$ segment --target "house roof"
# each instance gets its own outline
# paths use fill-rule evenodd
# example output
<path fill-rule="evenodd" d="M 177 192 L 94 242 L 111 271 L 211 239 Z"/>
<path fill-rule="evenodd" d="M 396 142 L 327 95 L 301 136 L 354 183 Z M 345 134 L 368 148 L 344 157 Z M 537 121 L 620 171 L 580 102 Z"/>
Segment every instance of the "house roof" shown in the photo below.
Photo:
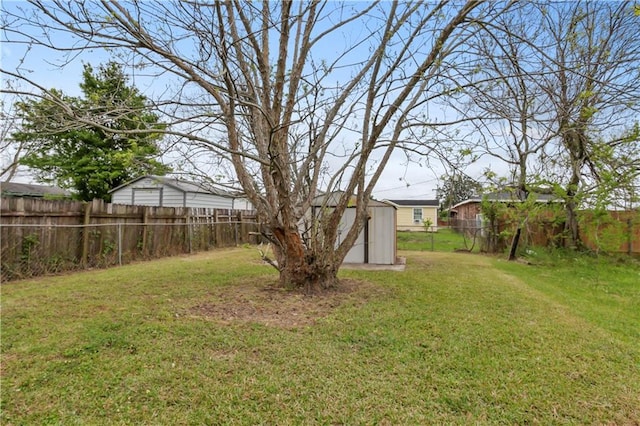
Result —
<path fill-rule="evenodd" d="M 408 207 L 422 207 L 426 206 L 431 207 L 439 207 L 439 200 L 421 200 L 403 199 L 398 200 L 383 200 L 393 204 L 397 206 Z"/>
<path fill-rule="evenodd" d="M 328 207 L 335 206 L 338 202 L 339 198 L 343 193 L 343 191 L 334 191 L 336 192 L 326 193 L 317 196 L 313 199 L 312 206 L 317 207 L 323 206 Z M 389 207 L 396 208 L 393 205 L 384 201 L 379 201 L 371 199 L 367 202 L 369 207 Z M 350 205 L 355 205 L 355 195 L 351 198 L 353 199 L 353 203 L 350 202 Z"/>
<path fill-rule="evenodd" d="M 232 198 L 236 196 L 226 191 L 206 186 L 198 183 L 165 176 L 145 175 L 146 176 L 141 176 L 125 183 L 109 191 L 111 193 L 139 181 L 143 179 L 151 179 L 159 184 L 168 186 L 182 192 L 209 194 Z"/>
<path fill-rule="evenodd" d="M 33 184 L 29 184 L 13 182 L 0 182 L 0 191 L 2 196 L 25 197 L 38 197 L 38 198 L 47 196 L 64 197 L 72 196 L 70 192 L 56 186 L 52 186 Z"/>
<path fill-rule="evenodd" d="M 497 191 L 481 195 L 477 195 L 458 203 L 450 208 L 452 210 L 463 205 L 471 203 L 479 203 L 486 199 L 490 201 L 501 202 L 522 202 L 521 198 L 522 192 L 518 191 Z M 535 198 L 535 202 L 544 203 L 555 202 L 562 201 L 552 194 L 532 194 Z"/>

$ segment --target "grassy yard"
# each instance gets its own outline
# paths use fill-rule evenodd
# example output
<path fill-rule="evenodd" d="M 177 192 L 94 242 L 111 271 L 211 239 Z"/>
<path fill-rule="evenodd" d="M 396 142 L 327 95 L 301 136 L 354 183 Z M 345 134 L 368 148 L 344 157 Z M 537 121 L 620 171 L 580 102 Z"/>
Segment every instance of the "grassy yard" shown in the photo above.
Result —
<path fill-rule="evenodd" d="M 4 284 L 2 288 L 1 424 L 7 425 L 30 424 L 617 424 L 638 424 L 640 413 L 640 270 L 637 265 L 577 260 L 526 265 L 468 253 L 408 252 L 406 272 L 343 271 L 347 290 L 324 297 L 308 297 L 263 289 L 276 278 L 251 248 L 238 248 L 87 272 Z"/>

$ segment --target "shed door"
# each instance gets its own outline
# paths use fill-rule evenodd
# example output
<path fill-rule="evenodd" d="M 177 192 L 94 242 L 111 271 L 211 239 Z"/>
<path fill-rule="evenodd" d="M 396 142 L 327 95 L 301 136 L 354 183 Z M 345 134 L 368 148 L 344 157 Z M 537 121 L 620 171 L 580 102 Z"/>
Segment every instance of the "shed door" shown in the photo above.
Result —
<path fill-rule="evenodd" d="M 365 240 L 363 231 L 361 231 L 354 245 L 348 253 L 344 260 L 344 263 L 364 263 L 365 259 L 365 246 L 364 244 Z M 339 226 L 339 239 L 338 243 L 341 243 L 344 238 L 353 224 L 355 219 L 356 211 L 352 208 L 346 208 Z"/>
<path fill-rule="evenodd" d="M 394 208 L 384 207 L 377 207 L 370 209 L 371 219 L 369 222 L 369 263 L 376 264 L 394 264 L 396 255 L 395 245 L 396 243 L 396 233 L 395 218 L 396 212 Z"/>

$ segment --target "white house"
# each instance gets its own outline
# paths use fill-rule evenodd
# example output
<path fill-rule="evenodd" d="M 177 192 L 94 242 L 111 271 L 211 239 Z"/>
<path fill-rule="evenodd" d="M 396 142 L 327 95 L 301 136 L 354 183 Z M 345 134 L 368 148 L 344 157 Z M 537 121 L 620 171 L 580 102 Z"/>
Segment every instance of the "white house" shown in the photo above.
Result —
<path fill-rule="evenodd" d="M 252 210 L 252 206 L 245 198 L 239 197 L 225 191 L 205 187 L 196 183 L 168 177 L 147 175 L 139 177 L 109 191 L 112 197 L 111 202 L 117 204 L 144 205 L 152 206 L 173 207 L 209 208 L 226 209 Z"/>
<path fill-rule="evenodd" d="M 396 208 L 390 204 L 374 200 L 369 200 L 367 210 L 369 218 L 354 245 L 344 259 L 344 263 L 391 265 L 396 263 L 397 256 L 396 233 Z M 337 204 L 337 198 L 341 193 L 333 193 L 328 195 L 317 197 L 314 201 L 311 212 L 313 216 L 320 215 L 324 209 L 329 209 Z M 356 214 L 355 204 L 350 204 L 344 213 L 339 226 L 338 244 L 353 224 Z"/>

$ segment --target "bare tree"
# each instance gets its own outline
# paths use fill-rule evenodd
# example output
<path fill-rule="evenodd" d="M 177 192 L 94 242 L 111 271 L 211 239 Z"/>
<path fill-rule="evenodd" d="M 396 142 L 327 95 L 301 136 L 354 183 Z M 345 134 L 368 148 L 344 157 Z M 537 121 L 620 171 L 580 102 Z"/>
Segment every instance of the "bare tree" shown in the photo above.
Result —
<path fill-rule="evenodd" d="M 24 149 L 24 145 L 14 141 L 11 135 L 15 128 L 16 117 L 12 105 L 7 106 L 3 99 L 0 103 L 0 153 L 2 156 L 2 164 L 0 164 L 0 181 L 11 181 L 16 175 L 18 171 L 19 161 L 23 154 Z"/>
<path fill-rule="evenodd" d="M 639 175 L 637 151 L 638 133 L 629 133 L 631 137 L 621 138 L 617 137 L 636 120 L 640 111 L 640 40 L 636 33 L 640 19 L 634 12 L 634 2 L 609 3 L 605 2 L 579 2 L 557 10 L 554 4 L 549 5 L 548 26 L 555 47 L 551 52 L 550 61 L 545 62 L 544 77 L 539 82 L 555 112 L 555 119 L 552 124 L 559 138 L 553 140 L 559 155 L 550 157 L 562 159 L 557 165 L 569 171 L 568 178 L 563 181 L 567 216 L 566 228 L 571 246 L 580 247 L 581 243 L 577 214 L 581 199 L 589 196 L 588 189 L 597 187 L 602 180 L 601 172 L 605 170 L 608 162 L 606 157 L 597 155 L 603 148 L 612 152 L 621 152 L 635 145 L 635 157 L 628 158 L 624 165 L 619 163 L 618 170 L 623 176 L 628 173 L 635 177 Z M 549 17 L 557 14 L 556 20 Z"/>
<path fill-rule="evenodd" d="M 511 191 L 514 201 L 525 202 L 529 196 L 540 171 L 540 156 L 552 136 L 547 126 L 540 126 L 552 113 L 548 104 L 541 101 L 544 93 L 535 82 L 541 76 L 539 48 L 543 46 L 544 30 L 540 20 L 532 19 L 532 12 L 537 10 L 536 4 L 524 3 L 497 18 L 493 22 L 483 25 L 475 38 L 469 41 L 469 49 L 464 66 L 454 69 L 451 78 L 457 82 L 457 90 L 448 101 L 451 108 L 457 109 L 460 114 L 469 118 L 467 124 L 472 130 L 472 135 L 467 142 L 467 148 L 498 159 L 509 168 L 510 176 L 500 182 L 494 182 L 498 189 Z M 522 210 L 513 234 L 509 255 L 510 261 L 515 259 L 522 232 L 528 221 L 529 211 Z M 487 176 L 491 181 L 500 176 Z"/>
<path fill-rule="evenodd" d="M 459 171 L 454 170 L 453 174 L 442 176 L 437 190 L 437 194 L 440 204 L 443 209 L 449 209 L 454 205 L 458 203 L 469 199 L 480 194 L 482 190 L 482 186 L 478 181 Z"/>
<path fill-rule="evenodd" d="M 157 104 L 170 119 L 170 133 L 194 145 L 208 148 L 232 164 L 236 178 L 269 230 L 282 285 L 315 291 L 336 285 L 338 269 L 368 219 L 367 202 L 392 152 L 406 136 L 407 120 L 424 101 L 445 57 L 463 45 L 472 21 L 477 22 L 505 7 L 476 1 L 456 2 L 327 3 L 314 1 L 294 2 L 245 2 L 237 0 L 222 2 L 121 2 L 45 1 L 33 0 L 22 13 L 7 13 L 3 19 L 4 41 L 51 48 L 72 59 L 74 54 L 89 49 L 108 49 L 147 73 L 169 79 L 174 85 Z M 355 205 L 355 222 L 344 237 L 338 240 L 338 226 L 347 207 Z M 327 204 L 323 214 L 311 220 L 306 213 L 317 199 Z M 27 79 L 17 70 L 3 70 L 6 74 Z M 78 113 L 72 117 L 81 126 L 87 119 Z M 337 191 L 332 197 L 320 197 L 321 193 Z"/>
<path fill-rule="evenodd" d="M 552 192 L 564 198 L 567 213 L 566 230 L 570 246 L 580 246 L 577 211 L 582 201 L 592 198 L 594 192 L 608 181 L 606 192 L 611 203 L 612 188 L 620 188 L 638 176 L 638 134 L 632 130 L 640 107 L 640 39 L 633 33 L 639 22 L 631 2 L 537 2 L 522 4 L 483 26 L 470 46 L 468 66 L 458 68 L 455 76 L 460 88 L 457 100 L 470 109 L 462 114 L 474 116 L 475 130 L 482 150 L 511 166 L 512 175 L 509 182 L 523 202 L 530 192 Z M 526 214 L 515 233 L 509 257 L 514 260 L 520 232 L 526 221 Z M 606 179 L 614 163 L 619 171 L 615 179 Z"/>
<path fill-rule="evenodd" d="M 0 181 L 9 182 L 21 175 L 20 159 L 31 152 L 30 146 L 23 141 L 17 141 L 11 136 L 19 127 L 20 122 L 16 108 L 11 97 L 0 99 L 0 154 L 1 158 L 0 167 Z M 16 90 L 17 84 L 15 80 L 11 79 L 6 79 L 2 83 L 5 90 L 8 91 Z"/>

